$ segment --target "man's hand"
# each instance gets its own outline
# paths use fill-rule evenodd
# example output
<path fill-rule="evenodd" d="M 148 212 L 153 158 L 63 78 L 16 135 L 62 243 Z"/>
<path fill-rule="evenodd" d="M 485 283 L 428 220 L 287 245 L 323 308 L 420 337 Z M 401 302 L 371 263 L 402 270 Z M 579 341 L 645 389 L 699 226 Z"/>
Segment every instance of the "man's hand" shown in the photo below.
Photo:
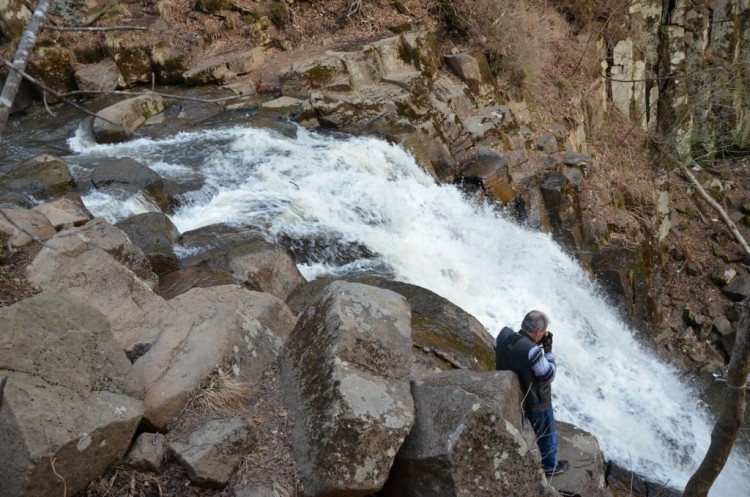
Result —
<path fill-rule="evenodd" d="M 553 335 L 551 332 L 547 331 L 540 342 L 540 344 L 542 347 L 545 353 L 550 353 L 552 350 L 553 339 Z"/>

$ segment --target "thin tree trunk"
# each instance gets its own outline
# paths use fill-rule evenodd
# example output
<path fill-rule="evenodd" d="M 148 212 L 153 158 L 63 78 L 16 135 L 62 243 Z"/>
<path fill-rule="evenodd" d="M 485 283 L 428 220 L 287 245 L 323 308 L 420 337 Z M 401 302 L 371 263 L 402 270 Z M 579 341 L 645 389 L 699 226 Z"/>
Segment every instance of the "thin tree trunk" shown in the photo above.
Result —
<path fill-rule="evenodd" d="M 44 20 L 48 9 L 48 0 L 39 0 L 36 8 L 23 34 L 15 53 L 13 63 L 14 69 L 24 70 L 27 64 L 29 56 L 36 42 L 37 36 L 44 24 Z M 2 140 L 2 135 L 13 103 L 23 77 L 19 72 L 14 70 L 10 70 L 4 86 L 0 95 L 0 143 Z"/>
<path fill-rule="evenodd" d="M 743 302 L 743 308 L 741 317 L 737 327 L 737 335 L 730 360 L 721 413 L 715 425 L 711 435 L 711 442 L 707 453 L 699 467 L 691 477 L 686 486 L 683 497 L 705 497 L 727 461 L 742 424 L 745 410 L 745 395 L 747 387 L 747 378 L 750 371 L 750 346 L 748 310 L 750 306 L 750 297 Z"/>

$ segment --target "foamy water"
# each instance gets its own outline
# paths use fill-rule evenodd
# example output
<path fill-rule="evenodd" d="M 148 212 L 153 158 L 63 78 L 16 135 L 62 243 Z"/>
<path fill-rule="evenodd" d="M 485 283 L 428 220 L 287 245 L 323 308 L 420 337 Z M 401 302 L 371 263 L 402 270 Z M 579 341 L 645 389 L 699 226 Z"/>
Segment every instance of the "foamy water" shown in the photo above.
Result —
<path fill-rule="evenodd" d="M 606 458 L 652 479 L 681 489 L 707 450 L 712 423 L 695 391 L 680 381 L 678 374 L 642 345 L 591 285 L 587 274 L 546 235 L 520 227 L 494 211 L 470 203 L 454 187 L 438 185 L 400 148 L 372 138 L 343 139 L 316 135 L 300 129 L 294 139 L 258 129 L 232 128 L 180 135 L 159 141 L 139 140 L 118 145 L 96 145 L 77 135 L 68 143 L 79 156 L 131 156 L 173 179 L 202 177 L 203 189 L 188 196 L 190 203 L 171 217 L 181 232 L 222 221 L 260 227 L 270 240 L 282 233 L 300 238 L 329 233 L 344 242 L 358 242 L 369 248 L 379 258 L 355 262 L 344 268 L 324 263 L 299 267 L 307 278 L 384 267 L 398 279 L 430 289 L 470 312 L 495 336 L 504 325 L 517 329 L 523 316 L 531 309 L 542 309 L 550 316 L 559 371 L 554 387 L 556 417 L 596 434 Z M 750 495 L 747 455 L 734 454 L 712 490 L 712 496 Z M 83 198 L 89 209 L 113 222 L 154 208 L 138 198 L 124 202 L 96 193 Z"/>

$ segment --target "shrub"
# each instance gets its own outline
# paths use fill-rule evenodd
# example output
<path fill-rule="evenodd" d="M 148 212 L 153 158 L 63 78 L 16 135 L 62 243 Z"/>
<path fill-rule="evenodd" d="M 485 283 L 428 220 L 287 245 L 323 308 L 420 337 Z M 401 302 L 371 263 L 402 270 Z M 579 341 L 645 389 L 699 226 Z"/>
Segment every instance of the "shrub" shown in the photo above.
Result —
<path fill-rule="evenodd" d="M 515 87 L 522 88 L 543 71 L 550 57 L 554 55 L 554 51 L 548 49 L 565 36 L 567 28 L 554 13 L 546 0 L 519 0 L 512 2 L 504 2 L 493 0 L 431 0 L 430 9 L 447 28 L 463 38 L 472 45 L 483 47 L 494 73 L 502 76 Z"/>

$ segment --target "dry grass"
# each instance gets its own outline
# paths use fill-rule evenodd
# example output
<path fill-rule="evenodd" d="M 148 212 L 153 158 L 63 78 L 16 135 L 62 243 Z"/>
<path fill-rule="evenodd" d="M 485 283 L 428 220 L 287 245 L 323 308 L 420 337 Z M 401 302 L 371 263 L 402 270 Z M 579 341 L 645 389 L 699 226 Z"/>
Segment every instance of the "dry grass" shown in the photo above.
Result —
<path fill-rule="evenodd" d="M 164 493 L 161 483 L 161 477 L 148 473 L 142 473 L 120 464 L 117 464 L 112 466 L 108 473 L 101 478 L 91 483 L 86 490 L 76 495 L 79 497 L 102 497 L 106 496 L 113 497 L 123 496 L 132 497 L 162 497 Z"/>
<path fill-rule="evenodd" d="M 522 89 L 546 69 L 555 53 L 549 49 L 567 37 L 567 25 L 545 0 L 521 0 L 513 2 L 499 2 L 491 0 L 431 0 L 431 10 L 448 28 L 466 39 L 469 44 L 482 47 L 487 54 L 493 70 L 510 84 L 511 89 Z"/>
<path fill-rule="evenodd" d="M 246 413 L 248 404 L 253 394 L 249 384 L 240 381 L 230 372 L 220 369 L 206 381 L 206 385 L 193 395 L 191 402 L 192 406 L 202 410 L 211 416 L 224 417 L 238 416 Z"/>
<path fill-rule="evenodd" d="M 154 6 L 159 16 L 165 21 L 169 24 L 171 24 L 177 19 L 177 15 L 180 11 L 180 8 L 178 4 L 177 0 L 156 0 Z"/>

